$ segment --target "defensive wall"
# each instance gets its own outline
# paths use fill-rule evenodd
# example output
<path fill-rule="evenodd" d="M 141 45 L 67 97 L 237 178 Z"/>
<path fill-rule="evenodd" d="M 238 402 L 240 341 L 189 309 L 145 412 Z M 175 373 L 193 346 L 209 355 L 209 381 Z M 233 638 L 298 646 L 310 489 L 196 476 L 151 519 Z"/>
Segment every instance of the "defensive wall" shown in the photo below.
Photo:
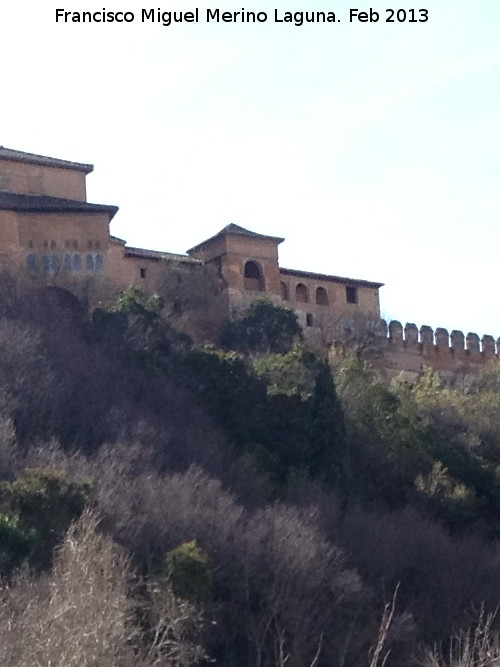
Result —
<path fill-rule="evenodd" d="M 484 335 L 480 338 L 476 333 L 470 332 L 465 335 L 462 331 L 454 330 L 450 333 L 444 328 L 433 329 L 425 325 L 418 328 L 414 323 L 407 323 L 404 327 L 398 320 L 387 323 L 381 319 L 377 333 L 380 337 L 380 350 L 383 360 L 383 366 L 392 377 L 402 372 L 414 377 L 419 374 L 427 367 L 431 367 L 443 377 L 459 376 L 474 373 L 496 359 L 500 353 L 500 338 L 495 340 L 492 335 Z"/>

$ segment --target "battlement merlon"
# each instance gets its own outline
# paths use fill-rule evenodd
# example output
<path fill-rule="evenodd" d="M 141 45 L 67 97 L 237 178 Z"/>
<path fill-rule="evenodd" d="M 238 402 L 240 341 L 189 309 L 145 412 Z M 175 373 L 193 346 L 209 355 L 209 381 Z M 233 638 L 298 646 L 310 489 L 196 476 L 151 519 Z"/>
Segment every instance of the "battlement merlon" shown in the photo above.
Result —
<path fill-rule="evenodd" d="M 434 330 L 429 325 L 422 325 L 419 330 L 414 323 L 408 323 L 403 327 L 399 321 L 390 321 L 388 325 L 383 319 L 379 329 L 381 337 L 386 341 L 385 353 L 393 369 L 420 371 L 427 365 L 439 372 L 446 372 L 450 373 L 467 370 L 474 370 L 488 362 L 497 359 L 500 355 L 500 338 L 496 340 L 490 335 L 484 335 L 480 338 L 476 333 L 470 332 L 465 335 L 462 331 L 454 330 L 450 334 L 447 329 L 439 327 Z"/>

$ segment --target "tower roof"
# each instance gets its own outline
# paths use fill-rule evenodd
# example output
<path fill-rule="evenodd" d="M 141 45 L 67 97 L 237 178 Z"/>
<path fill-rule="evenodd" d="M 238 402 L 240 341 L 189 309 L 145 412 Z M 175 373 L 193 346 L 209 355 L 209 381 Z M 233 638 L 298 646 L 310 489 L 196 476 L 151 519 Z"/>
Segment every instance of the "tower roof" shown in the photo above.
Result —
<path fill-rule="evenodd" d="M 93 165 L 68 161 L 56 158 L 29 153 L 0 146 L 0 159 L 37 165 L 81 171 L 87 174 L 93 171 Z"/>
<path fill-rule="evenodd" d="M 227 225 L 216 234 L 208 239 L 187 250 L 188 254 L 199 249 L 204 245 L 218 238 L 226 236 L 242 236 L 252 238 L 259 238 L 265 240 L 272 240 L 278 244 L 282 243 L 285 239 L 280 237 L 276 237 L 262 234 L 248 230 L 240 226 L 233 223 Z"/>

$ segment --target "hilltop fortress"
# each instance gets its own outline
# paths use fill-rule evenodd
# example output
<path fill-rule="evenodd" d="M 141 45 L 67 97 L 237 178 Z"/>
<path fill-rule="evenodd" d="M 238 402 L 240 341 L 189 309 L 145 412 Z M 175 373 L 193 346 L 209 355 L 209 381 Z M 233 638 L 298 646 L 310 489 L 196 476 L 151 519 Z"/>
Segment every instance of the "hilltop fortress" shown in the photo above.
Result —
<path fill-rule="evenodd" d="M 360 321 L 373 325 L 386 370 L 392 375 L 403 371 L 415 376 L 429 365 L 444 376 L 472 373 L 500 354 L 500 341 L 490 336 L 479 338 L 477 334 L 446 330 L 408 324 L 404 327 L 398 322 L 385 323 L 380 317 L 379 290 L 383 283 L 285 268 L 279 266 L 278 247 L 285 239 L 256 233 L 231 223 L 213 236 L 188 250 L 185 255 L 128 247 L 125 241 L 110 235 L 109 226 L 118 209 L 114 206 L 88 203 L 86 197 L 86 177 L 93 169 L 92 165 L 52 158 L 0 147 L 0 260 L 3 271 L 34 281 L 41 279 L 45 282 L 90 279 L 105 280 L 119 291 L 134 283 L 151 293 L 164 275 L 166 264 L 177 263 L 195 271 L 205 264 L 216 268 L 224 304 L 223 315 L 228 318 L 262 295 L 277 304 L 287 305 L 295 310 L 307 337 L 325 344 L 333 344 L 336 334 L 348 332 Z"/>

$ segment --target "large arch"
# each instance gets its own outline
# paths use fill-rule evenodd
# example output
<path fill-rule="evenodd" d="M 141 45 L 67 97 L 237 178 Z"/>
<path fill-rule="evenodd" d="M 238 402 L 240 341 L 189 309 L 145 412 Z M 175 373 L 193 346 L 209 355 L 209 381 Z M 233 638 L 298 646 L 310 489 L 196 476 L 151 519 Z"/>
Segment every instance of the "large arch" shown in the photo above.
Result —
<path fill-rule="evenodd" d="M 308 291 L 306 285 L 302 283 L 300 283 L 296 285 L 295 293 L 295 297 L 297 302 L 302 302 L 307 303 L 309 300 Z"/>
<path fill-rule="evenodd" d="M 249 260 L 245 263 L 244 272 L 244 283 L 245 289 L 255 291 L 265 291 L 265 283 L 262 268 L 259 263 L 253 260 Z"/>
<path fill-rule="evenodd" d="M 326 306 L 330 305 L 329 304 L 329 299 L 327 291 L 325 288 L 320 286 L 321 287 L 317 287 L 316 292 L 316 304 Z"/>
<path fill-rule="evenodd" d="M 280 281 L 280 293 L 281 297 L 283 300 L 288 301 L 289 299 L 289 293 L 288 286 L 284 281 Z"/>

